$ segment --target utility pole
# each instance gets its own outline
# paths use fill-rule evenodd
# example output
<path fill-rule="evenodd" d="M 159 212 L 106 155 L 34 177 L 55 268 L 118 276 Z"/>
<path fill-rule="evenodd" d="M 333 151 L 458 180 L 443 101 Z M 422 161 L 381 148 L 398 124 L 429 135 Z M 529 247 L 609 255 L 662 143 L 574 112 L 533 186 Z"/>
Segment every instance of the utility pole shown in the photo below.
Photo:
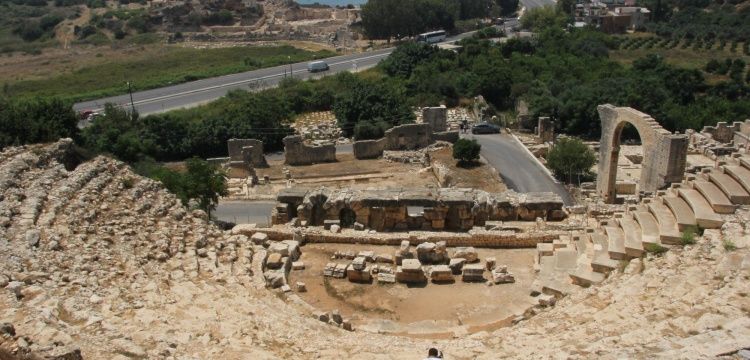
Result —
<path fill-rule="evenodd" d="M 130 81 L 127 82 L 128 90 L 129 94 L 131 103 L 131 111 L 132 111 L 131 115 L 132 117 L 135 113 L 135 111 L 133 97 L 131 83 Z"/>
<path fill-rule="evenodd" d="M 293 72 L 292 67 L 291 56 L 288 56 L 289 65 L 289 69 L 290 77 L 293 77 Z"/>

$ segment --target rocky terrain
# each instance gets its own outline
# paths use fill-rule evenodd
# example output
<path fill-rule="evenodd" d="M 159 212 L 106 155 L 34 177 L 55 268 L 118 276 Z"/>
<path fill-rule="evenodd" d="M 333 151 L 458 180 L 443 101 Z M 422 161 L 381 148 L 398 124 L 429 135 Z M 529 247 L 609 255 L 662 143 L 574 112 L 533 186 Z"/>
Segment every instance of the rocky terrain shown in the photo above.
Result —
<path fill-rule="evenodd" d="M 206 222 L 205 213 L 187 210 L 157 182 L 138 176 L 122 163 L 102 156 L 79 164 L 70 139 L 52 144 L 4 149 L 0 157 L 0 348 L 22 358 L 30 353 L 42 358 L 65 359 L 173 359 L 248 358 L 413 359 L 425 356 L 427 346 L 436 345 L 451 359 L 543 358 L 703 358 L 722 356 L 739 359 L 750 344 L 750 255 L 744 223 L 750 221 L 748 210 L 740 210 L 722 230 L 710 231 L 694 245 L 674 247 L 660 256 L 651 255 L 625 263 L 598 286 L 581 290 L 557 301 L 554 307 L 538 307 L 515 319 L 518 324 L 498 330 L 455 335 L 452 339 L 432 340 L 371 334 L 357 329 L 352 333 L 312 318 L 312 310 L 295 296 L 266 291 L 260 266 L 266 250 L 251 244 L 247 237 L 221 231 Z M 724 236 L 733 236 L 737 249 L 725 247 Z"/>

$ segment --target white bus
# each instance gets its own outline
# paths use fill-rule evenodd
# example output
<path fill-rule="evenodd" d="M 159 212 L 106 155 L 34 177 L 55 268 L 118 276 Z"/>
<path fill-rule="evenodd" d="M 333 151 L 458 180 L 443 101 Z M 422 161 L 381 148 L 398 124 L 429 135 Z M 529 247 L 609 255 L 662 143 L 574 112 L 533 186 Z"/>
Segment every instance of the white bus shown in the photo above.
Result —
<path fill-rule="evenodd" d="M 441 42 L 446 39 L 446 32 L 443 30 L 439 30 L 420 34 L 418 35 L 416 41 L 428 44 L 432 44 Z"/>

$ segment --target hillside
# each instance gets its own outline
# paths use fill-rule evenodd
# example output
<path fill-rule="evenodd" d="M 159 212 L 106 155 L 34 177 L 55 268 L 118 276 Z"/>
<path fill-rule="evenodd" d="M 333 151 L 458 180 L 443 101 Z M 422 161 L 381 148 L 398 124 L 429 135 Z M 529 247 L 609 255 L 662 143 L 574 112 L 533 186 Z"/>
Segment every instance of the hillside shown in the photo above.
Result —
<path fill-rule="evenodd" d="M 206 41 L 253 41 L 298 40 L 330 43 L 336 46 L 352 46 L 351 34 L 346 32 L 347 26 L 357 19 L 357 10 L 322 7 L 302 7 L 293 2 L 279 1 L 202 0 L 189 2 L 168 0 L 161 1 L 97 0 L 14 0 L 0 2 L 0 53 L 20 52 L 38 54 L 43 50 L 56 47 L 67 49 L 72 47 L 109 45 L 116 46 L 140 45 L 159 42 Z"/>

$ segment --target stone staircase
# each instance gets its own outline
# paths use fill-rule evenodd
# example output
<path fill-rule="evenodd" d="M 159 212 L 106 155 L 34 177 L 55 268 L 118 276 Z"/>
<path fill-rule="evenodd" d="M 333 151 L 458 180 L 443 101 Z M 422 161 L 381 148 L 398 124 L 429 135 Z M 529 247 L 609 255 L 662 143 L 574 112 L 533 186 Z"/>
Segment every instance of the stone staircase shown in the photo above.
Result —
<path fill-rule="evenodd" d="M 640 204 L 629 206 L 626 212 L 615 214 L 613 218 L 601 221 L 597 227 L 565 236 L 551 243 L 537 244 L 536 264 L 538 279 L 532 287 L 532 293 L 542 293 L 562 296 L 574 289 L 574 285 L 586 287 L 602 282 L 610 272 L 619 267 L 624 267 L 630 259 L 642 257 L 650 248 L 680 244 L 682 232 L 691 227 L 699 227 L 705 229 L 720 229 L 724 223 L 722 215 L 733 214 L 739 206 L 750 204 L 750 154 L 737 154 L 718 167 L 703 169 L 698 175 L 689 175 L 680 183 L 675 183 L 667 190 L 658 192 L 656 196 L 642 199 Z"/>

